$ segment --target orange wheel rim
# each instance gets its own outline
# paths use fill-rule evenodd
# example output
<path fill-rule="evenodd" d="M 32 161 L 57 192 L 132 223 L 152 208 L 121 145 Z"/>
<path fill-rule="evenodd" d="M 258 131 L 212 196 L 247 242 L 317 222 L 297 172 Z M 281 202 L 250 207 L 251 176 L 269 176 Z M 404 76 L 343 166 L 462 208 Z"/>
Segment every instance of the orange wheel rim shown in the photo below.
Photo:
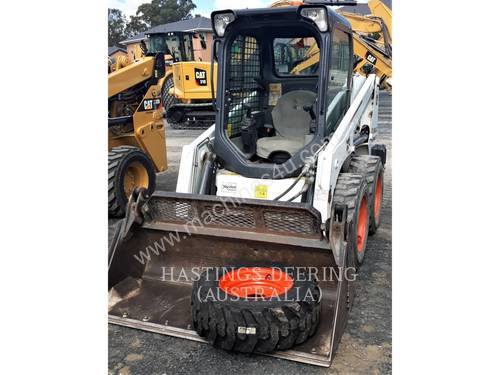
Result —
<path fill-rule="evenodd" d="M 268 298 L 281 295 L 287 292 L 293 285 L 293 279 L 286 273 L 276 268 L 244 267 L 226 273 L 219 281 L 219 288 L 228 294 L 241 298 L 262 297 Z"/>
<path fill-rule="evenodd" d="M 379 175 L 377 180 L 375 192 L 374 207 L 374 215 L 377 221 L 379 219 L 380 215 L 382 199 L 382 177 L 383 176 Z"/>
<path fill-rule="evenodd" d="M 367 200 L 366 197 L 363 197 L 360 207 L 357 225 L 357 251 L 361 253 L 364 249 L 365 244 L 367 235 L 368 214 Z"/>

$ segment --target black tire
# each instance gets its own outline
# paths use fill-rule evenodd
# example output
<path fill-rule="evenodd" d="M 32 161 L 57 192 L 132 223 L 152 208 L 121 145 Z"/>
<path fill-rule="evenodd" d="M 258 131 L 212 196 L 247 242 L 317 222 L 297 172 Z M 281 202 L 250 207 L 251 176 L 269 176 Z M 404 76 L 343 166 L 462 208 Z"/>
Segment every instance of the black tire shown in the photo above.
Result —
<path fill-rule="evenodd" d="M 199 279 L 194 282 L 191 304 L 194 327 L 199 335 L 205 338 L 216 347 L 226 350 L 248 353 L 255 352 L 267 353 L 277 350 L 286 350 L 297 344 L 302 343 L 315 333 L 319 323 L 320 315 L 320 298 L 321 294 L 316 280 L 314 276 L 301 273 L 299 279 L 297 270 L 275 265 L 271 267 L 286 271 L 293 280 L 293 287 L 287 292 L 286 299 L 282 296 L 251 298 L 237 298 L 227 293 L 219 287 L 219 281 L 224 273 L 219 269 L 210 269 L 202 273 Z M 238 269 L 244 266 L 238 266 L 231 269 Z"/>
<path fill-rule="evenodd" d="M 361 174 L 345 173 L 340 173 L 338 178 L 333 197 L 334 204 L 346 204 L 348 209 L 347 216 L 348 233 L 347 236 L 347 246 L 349 266 L 359 269 L 364 260 L 369 226 L 369 199 L 368 188 L 365 177 Z M 360 209 L 364 200 L 365 204 L 364 209 L 366 209 L 365 228 L 365 233 L 358 233 L 358 225 L 360 213 Z M 358 234 L 364 239 L 358 247 Z"/>
<path fill-rule="evenodd" d="M 124 181 L 127 170 L 133 163 L 138 163 L 146 170 L 148 182 L 147 188 L 148 194 L 152 194 L 155 188 L 156 175 L 153 164 L 149 157 L 142 151 L 136 147 L 130 146 L 120 146 L 112 149 L 108 153 L 108 215 L 111 217 L 121 217 L 124 215 L 126 206 L 128 201 L 128 196 L 125 191 Z"/>
<path fill-rule="evenodd" d="M 380 224 L 380 209 L 381 201 L 378 205 L 378 215 L 375 211 L 375 191 L 378 183 L 380 183 L 380 200 L 383 195 L 384 177 L 384 167 L 379 156 L 363 155 L 359 156 L 356 156 L 352 158 L 349 168 L 349 172 L 364 175 L 366 179 L 368 186 L 370 201 L 370 218 L 369 235 L 375 234 Z"/>
<path fill-rule="evenodd" d="M 174 87 L 174 82 L 172 73 L 165 79 L 162 90 L 162 95 L 163 105 L 165 112 L 166 113 L 169 108 L 174 104 L 180 103 L 179 102 L 179 100 L 174 96 L 169 94 L 169 90 Z"/>

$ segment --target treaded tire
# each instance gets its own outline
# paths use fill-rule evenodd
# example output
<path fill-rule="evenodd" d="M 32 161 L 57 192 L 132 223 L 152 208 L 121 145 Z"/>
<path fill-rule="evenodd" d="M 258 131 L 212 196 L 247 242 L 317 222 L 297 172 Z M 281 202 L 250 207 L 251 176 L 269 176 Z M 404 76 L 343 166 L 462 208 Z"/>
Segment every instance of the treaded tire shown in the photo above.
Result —
<path fill-rule="evenodd" d="M 163 106 L 166 113 L 169 108 L 174 104 L 180 103 L 179 102 L 179 100 L 174 96 L 169 94 L 169 90 L 174 87 L 174 83 L 173 76 L 171 73 L 165 80 L 164 85 L 163 83 L 162 94 Z"/>
<path fill-rule="evenodd" d="M 130 146 L 120 146 L 111 149 L 108 153 L 108 215 L 111 217 L 123 217 L 128 200 L 124 187 L 124 178 L 126 170 L 131 163 L 136 162 L 140 163 L 145 169 L 148 175 L 148 194 L 152 194 L 155 188 L 156 177 L 154 167 L 149 157 L 142 151 L 136 147 Z"/>
<path fill-rule="evenodd" d="M 301 273 L 300 280 L 296 269 L 287 268 L 288 274 L 294 280 L 292 289 L 288 291 L 286 301 L 279 297 L 238 299 L 231 295 L 225 293 L 219 286 L 219 279 L 225 274 L 219 269 L 210 269 L 203 272 L 198 280 L 194 281 L 191 303 L 194 327 L 199 335 L 206 338 L 214 346 L 225 350 L 242 352 L 246 353 L 257 352 L 265 353 L 277 350 L 286 350 L 297 344 L 302 343 L 315 333 L 319 323 L 320 315 L 320 291 L 315 277 Z M 240 333 L 238 328 L 252 329 L 254 333 Z M 282 266 L 267 266 L 261 265 L 261 267 L 271 267 L 285 270 Z M 245 266 L 227 267 L 227 269 L 237 269 Z"/>
<path fill-rule="evenodd" d="M 369 201 L 368 188 L 365 176 L 361 174 L 345 173 L 340 173 L 338 177 L 333 197 L 334 204 L 346 204 L 348 209 L 347 216 L 348 233 L 347 236 L 347 246 L 349 266 L 359 269 L 364 260 L 366 249 L 366 239 L 368 236 L 368 229 L 369 225 L 366 225 L 366 233 L 363 234 L 365 239 L 362 251 L 358 251 L 357 246 L 359 213 L 362 200 L 364 196 L 367 202 Z"/>
<path fill-rule="evenodd" d="M 364 175 L 368 184 L 370 208 L 370 216 L 369 233 L 370 235 L 375 234 L 380 224 L 380 214 L 375 216 L 375 193 L 376 183 L 380 177 L 381 179 L 381 193 L 383 197 L 384 175 L 384 167 L 379 156 L 366 155 L 356 156 L 352 158 L 349 168 L 349 172 Z"/>

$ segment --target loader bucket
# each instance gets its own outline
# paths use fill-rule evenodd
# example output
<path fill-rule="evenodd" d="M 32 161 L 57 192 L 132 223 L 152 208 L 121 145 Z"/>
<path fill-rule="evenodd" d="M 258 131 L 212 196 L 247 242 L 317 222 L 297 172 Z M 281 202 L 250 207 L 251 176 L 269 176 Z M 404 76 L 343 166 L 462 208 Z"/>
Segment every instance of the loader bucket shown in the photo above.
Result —
<path fill-rule="evenodd" d="M 329 239 L 325 238 L 321 229 L 320 213 L 305 204 L 244 199 L 236 202 L 230 198 L 161 192 L 157 192 L 140 207 L 129 208 L 124 223 L 128 220 L 131 225 L 123 225 L 110 248 L 108 281 L 109 285 L 109 298 L 108 313 L 110 323 L 198 341 L 205 342 L 192 327 L 191 303 L 192 281 L 196 272 L 204 267 L 219 267 L 250 262 L 277 262 L 288 266 L 315 267 L 319 270 L 336 270 L 338 276 L 346 265 L 335 261 L 335 247 L 340 254 L 344 254 L 344 236 L 345 214 L 337 221 L 333 216 Z M 344 278 L 331 275 L 327 279 L 318 275 L 322 295 L 320 321 L 317 332 L 306 341 L 290 350 L 272 352 L 271 356 L 322 366 L 329 366 L 347 321 L 347 282 Z M 336 236 L 335 245 L 331 247 L 332 237 Z"/>

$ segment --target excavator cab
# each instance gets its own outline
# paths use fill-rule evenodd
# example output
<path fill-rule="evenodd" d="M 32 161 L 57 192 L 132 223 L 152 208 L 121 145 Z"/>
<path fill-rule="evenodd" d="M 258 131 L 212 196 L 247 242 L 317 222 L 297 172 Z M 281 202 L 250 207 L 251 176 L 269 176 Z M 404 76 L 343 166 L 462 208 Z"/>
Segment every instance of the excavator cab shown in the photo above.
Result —
<path fill-rule="evenodd" d="M 175 63 L 185 61 L 193 61 L 194 59 L 193 42 L 192 44 L 193 33 L 175 32 L 169 32 L 165 33 L 153 33 L 147 34 L 149 41 L 149 53 L 153 54 L 162 53 L 166 55 L 166 59 L 170 60 Z"/>

